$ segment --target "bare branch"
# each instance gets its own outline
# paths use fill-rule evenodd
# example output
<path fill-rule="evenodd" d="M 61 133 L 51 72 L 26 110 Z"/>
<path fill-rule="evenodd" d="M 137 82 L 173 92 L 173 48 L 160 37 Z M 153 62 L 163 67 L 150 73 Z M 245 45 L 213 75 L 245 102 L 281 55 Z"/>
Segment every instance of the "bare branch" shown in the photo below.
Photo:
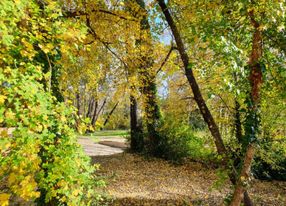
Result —
<path fill-rule="evenodd" d="M 161 71 L 163 67 L 167 62 L 173 50 L 177 48 L 173 46 L 172 45 L 164 60 L 161 65 L 159 69 L 157 70 L 156 75 Z"/>

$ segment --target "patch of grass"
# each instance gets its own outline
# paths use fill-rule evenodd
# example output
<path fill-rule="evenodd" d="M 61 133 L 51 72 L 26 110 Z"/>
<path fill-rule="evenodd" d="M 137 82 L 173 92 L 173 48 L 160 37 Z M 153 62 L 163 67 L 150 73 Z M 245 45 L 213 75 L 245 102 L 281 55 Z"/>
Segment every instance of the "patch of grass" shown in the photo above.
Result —
<path fill-rule="evenodd" d="M 96 131 L 90 135 L 94 136 L 127 136 L 129 135 L 129 131 L 127 130 L 103 130 L 101 131 Z"/>
<path fill-rule="evenodd" d="M 109 138 L 115 138 L 113 137 L 120 138 L 125 138 L 129 136 L 129 131 L 127 130 L 103 130 L 101 131 L 96 131 L 92 133 L 84 135 L 77 135 L 80 136 L 85 136 L 91 138 L 95 143 L 96 141 L 96 143 L 100 141 L 100 137 Z"/>

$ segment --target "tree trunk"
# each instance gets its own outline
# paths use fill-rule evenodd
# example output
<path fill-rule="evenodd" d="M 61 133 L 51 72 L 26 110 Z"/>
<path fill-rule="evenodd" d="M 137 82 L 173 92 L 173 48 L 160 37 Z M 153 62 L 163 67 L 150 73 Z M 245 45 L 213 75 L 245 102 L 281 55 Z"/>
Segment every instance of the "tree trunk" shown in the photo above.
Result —
<path fill-rule="evenodd" d="M 236 98 L 235 97 L 235 101 L 234 118 L 234 129 L 236 140 L 237 140 L 239 145 L 242 146 L 244 138 L 243 140 L 242 126 L 240 112 L 240 105 Z M 236 170 L 238 170 L 241 164 L 242 160 L 242 152 L 240 148 L 238 148 L 233 155 L 233 168 L 234 166 Z"/>
<path fill-rule="evenodd" d="M 161 117 L 159 106 L 157 102 L 157 95 L 156 97 L 157 89 L 155 80 L 156 79 L 151 76 L 144 76 L 146 77 L 143 81 L 144 86 L 143 87 L 143 92 L 145 100 L 144 102 L 145 104 L 145 113 L 146 123 L 148 135 L 148 147 L 147 149 L 156 156 L 159 155 L 157 149 L 157 147 L 160 141 L 160 137 L 158 133 L 157 129 L 159 125 Z"/>
<path fill-rule="evenodd" d="M 76 100 L 77 108 L 78 112 L 77 110 L 77 115 L 80 116 L 81 115 L 81 111 L 80 108 L 81 110 L 80 102 L 81 104 L 80 99 L 80 94 L 78 93 L 76 93 Z"/>
<path fill-rule="evenodd" d="M 136 121 L 138 121 L 137 114 L 137 101 L 135 97 L 131 94 L 130 97 L 130 120 L 131 136 L 131 149 L 132 147 L 132 137 L 133 135 L 131 134 L 135 134 L 137 131 L 138 122 Z"/>
<path fill-rule="evenodd" d="M 119 100 L 114 106 L 108 115 L 104 123 L 102 128 L 101 129 L 105 128 L 104 127 L 108 122 L 111 116 L 115 110 L 119 103 Z"/>
<path fill-rule="evenodd" d="M 88 110 L 86 116 L 91 119 L 90 120 L 92 119 L 92 113 L 94 105 L 94 97 L 91 97 L 88 104 Z"/>
<path fill-rule="evenodd" d="M 99 110 L 98 111 L 97 113 L 98 102 L 96 100 L 96 106 L 93 117 L 92 121 L 92 125 L 94 126 L 98 118 L 106 103 L 107 99 L 105 98 Z"/>
<path fill-rule="evenodd" d="M 98 106 L 98 100 L 95 100 L 93 104 L 95 105 L 93 106 L 94 108 L 92 112 L 91 125 L 93 125 L 94 126 L 96 121 L 96 117 Z"/>
<path fill-rule="evenodd" d="M 82 93 L 83 98 L 82 103 L 82 111 L 83 109 L 82 114 L 83 118 L 86 118 L 86 102 L 85 89 L 84 89 Z"/>
<path fill-rule="evenodd" d="M 250 143 L 247 148 L 247 149 L 243 163 L 243 166 L 240 175 L 239 179 L 236 182 L 234 194 L 232 200 L 230 204 L 230 206 L 240 206 L 243 196 L 243 194 L 246 192 L 245 187 L 249 178 L 249 174 L 251 166 L 251 164 L 255 151 L 254 143 Z"/>
<path fill-rule="evenodd" d="M 249 62 L 249 66 L 250 70 L 249 80 L 251 88 L 248 107 L 248 115 L 246 119 L 245 131 L 246 145 L 244 145 L 244 149 L 246 147 L 245 155 L 241 172 L 236 184 L 235 189 L 232 200 L 230 206 L 239 206 L 241 202 L 243 194 L 246 191 L 245 186 L 248 182 L 251 167 L 251 163 L 254 157 L 255 153 L 255 142 L 257 137 L 259 125 L 259 119 L 258 112 L 259 114 L 260 94 L 260 90 L 262 82 L 262 71 L 261 66 L 259 62 L 262 56 L 263 47 L 262 44 L 262 34 L 259 28 L 259 24 L 254 18 L 254 14 L 253 10 L 249 12 L 249 16 L 254 29 L 252 44 L 252 50 Z"/>
<path fill-rule="evenodd" d="M 217 150 L 220 155 L 227 157 L 227 151 L 224 144 L 218 127 L 203 98 L 199 87 L 194 76 L 191 65 L 189 63 L 189 59 L 181 37 L 176 25 L 164 1 L 165 0 L 158 0 L 158 2 L 170 27 L 173 35 L 175 39 L 177 46 L 179 52 L 185 69 L 185 74 L 192 89 L 194 96 L 194 98 L 206 123 L 207 123 L 209 129 L 214 139 Z M 229 178 L 234 185 L 236 182 L 236 171 L 229 173 Z M 245 193 L 245 206 L 253 206 L 246 190 Z M 224 166 L 226 166 L 226 161 L 224 161 Z"/>
<path fill-rule="evenodd" d="M 139 125 L 138 126 L 137 108 L 137 101 L 135 97 L 131 94 L 130 97 L 130 125 L 131 135 L 130 133 L 131 138 L 130 147 L 131 151 L 136 152 L 140 152 L 143 150 L 144 144 L 143 140 L 144 141 L 143 137 L 142 132 Z"/>
<path fill-rule="evenodd" d="M 64 97 L 62 93 L 61 94 L 59 79 L 60 68 L 56 68 L 58 67 L 54 65 L 52 68 L 51 73 L 51 89 L 53 96 L 55 96 L 58 102 L 64 102 Z"/>
<path fill-rule="evenodd" d="M 156 73 L 153 69 L 153 61 L 154 61 L 152 56 L 153 50 L 152 37 L 149 23 L 147 13 L 145 6 L 144 0 L 136 0 L 137 4 L 142 10 L 144 14 L 140 22 L 141 32 L 142 33 L 140 39 L 136 43 L 140 49 L 140 57 L 141 65 L 139 65 L 140 71 L 139 69 L 140 80 L 142 83 L 142 92 L 144 96 L 145 121 L 146 123 L 148 135 L 148 145 L 147 149 L 156 156 L 157 152 L 156 149 L 159 141 L 159 135 L 157 130 L 161 117 L 159 106 L 157 100 L 157 96 Z M 145 49 L 148 48 L 148 50 Z"/>
<path fill-rule="evenodd" d="M 194 96 L 194 98 L 206 123 L 207 123 L 209 129 L 211 133 L 214 138 L 217 150 L 220 155 L 225 155 L 226 153 L 226 149 L 223 142 L 220 132 L 217 125 L 204 100 L 199 87 L 197 83 L 193 73 L 191 64 L 189 62 L 189 58 L 188 56 L 182 40 L 180 34 L 174 21 L 164 1 L 165 0 L 158 0 L 158 2 L 171 29 L 177 45 L 178 50 L 180 54 L 185 70 L 185 74 L 192 89 Z"/>
<path fill-rule="evenodd" d="M 240 105 L 238 101 L 236 99 L 235 102 L 235 124 L 234 122 L 235 126 L 235 134 L 236 138 L 241 145 L 242 143 L 243 139 L 242 141 L 243 136 L 242 131 L 242 127 L 240 113 Z"/>

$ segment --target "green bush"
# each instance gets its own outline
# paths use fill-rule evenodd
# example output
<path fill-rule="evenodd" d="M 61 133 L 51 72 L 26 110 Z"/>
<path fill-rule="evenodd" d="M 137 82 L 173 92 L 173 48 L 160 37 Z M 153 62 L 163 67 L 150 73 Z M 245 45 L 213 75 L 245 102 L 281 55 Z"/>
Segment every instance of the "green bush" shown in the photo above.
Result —
<path fill-rule="evenodd" d="M 185 158 L 200 159 L 207 157 L 210 153 L 210 151 L 204 147 L 204 138 L 195 136 L 190 126 L 185 124 L 176 122 L 173 118 L 166 118 L 160 127 L 159 134 L 160 138 L 157 146 L 156 151 L 159 157 L 169 160 L 176 161 L 181 161 Z"/>
<path fill-rule="evenodd" d="M 254 175 L 257 179 L 270 180 L 278 180 L 285 181 L 286 179 L 286 147 L 285 140 L 283 139 L 279 139 L 282 141 L 275 141 L 268 139 L 263 139 L 265 140 L 260 142 L 260 148 L 257 153 L 252 166 L 252 171 Z"/>

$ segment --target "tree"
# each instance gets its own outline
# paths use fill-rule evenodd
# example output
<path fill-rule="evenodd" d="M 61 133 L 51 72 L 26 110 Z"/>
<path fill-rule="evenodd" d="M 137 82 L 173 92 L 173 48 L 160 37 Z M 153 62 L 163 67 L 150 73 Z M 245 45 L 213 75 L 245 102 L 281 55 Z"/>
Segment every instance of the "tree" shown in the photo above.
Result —
<path fill-rule="evenodd" d="M 136 0 L 142 14 L 141 18 L 140 23 L 139 39 L 137 39 L 136 44 L 139 50 L 139 62 L 140 62 L 138 66 L 139 80 L 141 83 L 141 91 L 144 95 L 143 98 L 145 113 L 145 121 L 147 129 L 148 135 L 148 144 L 145 148 L 155 155 L 157 154 L 156 148 L 159 142 L 160 137 L 158 133 L 157 128 L 159 125 L 161 116 L 157 98 L 156 74 L 153 67 L 154 65 L 153 53 L 154 51 L 150 25 L 149 24 L 147 11 L 145 7 L 145 2 L 142 0 Z"/>
<path fill-rule="evenodd" d="M 182 61 L 184 65 L 185 71 L 186 76 L 191 87 L 194 95 L 194 98 L 199 108 L 201 113 L 211 132 L 214 138 L 217 150 L 219 154 L 225 156 L 225 159 L 227 156 L 227 151 L 225 147 L 219 130 L 217 125 L 214 120 L 214 119 L 207 106 L 204 99 L 203 98 L 199 87 L 197 83 L 192 70 L 192 66 L 189 61 L 189 58 L 187 53 L 182 39 L 175 23 L 164 1 L 165 0 L 158 0 L 158 2 L 165 17 L 171 29 L 175 39 Z M 245 190 L 245 203 L 249 205 L 253 204 L 249 201 L 248 195 Z M 233 174 L 230 174 L 231 180 L 232 178 L 233 183 L 237 183 L 236 182 L 235 178 Z"/>
<path fill-rule="evenodd" d="M 1 12 L 0 17 L 1 30 L 0 43 L 1 47 L 0 56 L 0 91 L 1 95 L 0 108 L 0 127 L 2 127 L 0 142 L 0 157 L 1 205 L 16 204 L 30 204 L 34 202 L 38 205 L 57 205 L 61 204 L 80 205 L 85 205 L 98 197 L 94 192 L 94 176 L 95 168 L 91 166 L 89 160 L 78 145 L 75 133 L 71 127 L 73 120 L 74 111 L 63 103 L 58 103 L 50 90 L 46 91 L 42 80 L 51 78 L 44 71 L 43 61 L 39 61 L 38 56 L 44 54 L 50 57 L 58 54 L 59 50 L 63 52 L 73 48 L 67 45 L 67 41 L 77 41 L 84 37 L 84 30 L 78 22 L 62 19 L 61 7 L 56 0 L 46 2 L 25 0 L 16 2 L 7 0 L 0 3 Z M 67 35 L 71 30 L 79 35 L 75 37 Z M 8 131 L 11 127 L 15 129 L 9 137 Z M 52 62 L 58 65 L 59 62 Z"/>
<path fill-rule="evenodd" d="M 242 130 L 242 139 L 239 144 L 242 149 L 237 153 L 242 162 L 247 157 L 242 170 L 245 175 L 250 168 L 252 156 L 254 152 L 252 146 L 256 144 L 259 137 L 261 125 L 260 118 L 260 113 L 261 106 L 253 106 L 260 105 L 260 97 L 264 92 L 261 76 L 269 81 L 269 71 L 279 69 L 272 63 L 280 60 L 278 55 L 274 58 L 268 55 L 278 49 L 284 51 L 278 45 L 275 50 L 273 42 L 268 39 L 281 34 L 281 29 L 274 29 L 270 20 L 275 18 L 276 24 L 281 25 L 280 28 L 283 28 L 283 10 L 281 4 L 268 1 L 251 2 L 231 1 L 215 1 L 209 2 L 205 1 L 193 1 L 186 6 L 185 1 L 168 2 L 180 17 L 179 24 L 172 23 L 167 13 L 168 9 L 163 1 L 158 1 L 173 32 L 173 36 L 179 36 L 175 33 L 183 34 L 189 48 L 199 40 L 205 44 L 203 49 L 211 54 L 216 54 L 215 61 L 204 65 L 210 65 L 215 68 L 231 68 L 229 73 L 232 78 L 230 82 L 231 91 L 235 92 L 235 101 L 239 100 L 240 108 L 237 113 L 241 117 L 241 121 L 244 125 L 244 130 Z M 263 50 L 258 32 L 264 36 L 264 47 L 269 48 Z M 238 187 L 240 181 L 237 174 L 231 174 L 236 177 L 233 182 Z M 241 172 L 241 167 L 234 165 L 235 171 Z M 241 192 L 245 191 L 245 188 L 240 191 L 238 196 L 241 198 Z M 181 51 L 181 56 L 187 56 L 187 49 L 184 55 Z M 254 18 L 250 18 L 252 9 Z M 175 38 L 177 42 L 180 46 L 180 42 Z M 188 73 L 185 65 L 185 72 Z M 253 97 L 256 99 L 254 104 Z M 180 30 L 174 28 L 177 26 Z M 266 38 L 264 34 L 268 34 Z M 246 147 L 249 146 L 249 151 Z M 273 36 L 270 37 L 269 33 Z"/>
<path fill-rule="evenodd" d="M 223 155 L 226 154 L 226 149 L 223 143 L 218 127 L 213 118 L 203 98 L 200 90 L 192 70 L 192 66 L 190 62 L 183 42 L 181 38 L 180 34 L 170 13 L 164 1 L 162 0 L 158 0 L 158 2 L 171 29 L 175 39 L 182 61 L 184 65 L 185 71 L 186 76 L 191 87 L 194 95 L 194 98 L 200 110 L 205 121 L 208 125 L 209 129 L 214 137 L 216 146 L 219 154 Z"/>

